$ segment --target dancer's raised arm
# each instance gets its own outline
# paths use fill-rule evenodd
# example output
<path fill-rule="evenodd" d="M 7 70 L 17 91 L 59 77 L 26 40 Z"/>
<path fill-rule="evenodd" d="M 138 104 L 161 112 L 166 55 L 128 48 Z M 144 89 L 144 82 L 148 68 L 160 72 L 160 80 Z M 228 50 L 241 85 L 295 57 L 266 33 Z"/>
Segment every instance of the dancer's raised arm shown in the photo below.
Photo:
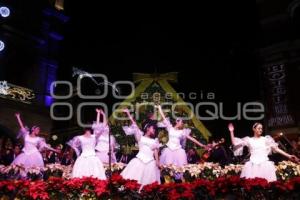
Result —
<path fill-rule="evenodd" d="M 125 112 L 132 123 L 132 124 L 136 124 L 135 120 L 134 120 L 129 111 L 126 107 L 123 111 Z"/>
<path fill-rule="evenodd" d="M 143 133 L 139 128 L 135 121 L 131 115 L 128 109 L 124 109 L 124 113 L 125 112 L 132 123 L 132 125 L 130 126 L 124 126 L 123 129 L 126 135 L 134 135 L 137 142 L 139 142 L 141 137 L 143 134 Z"/>
<path fill-rule="evenodd" d="M 228 129 L 230 133 L 231 142 L 233 146 L 235 145 L 235 141 L 234 137 L 235 139 L 234 132 L 234 127 L 232 123 L 229 123 L 228 125 Z"/>
<path fill-rule="evenodd" d="M 104 110 L 100 110 L 100 113 L 102 116 L 104 126 L 108 125 L 107 124 L 107 119 L 106 114 L 102 111 Z"/>
<path fill-rule="evenodd" d="M 161 105 L 159 105 L 157 106 L 160 114 L 163 120 L 165 121 L 166 119 L 165 115 L 161 107 Z"/>
<path fill-rule="evenodd" d="M 21 129 L 25 129 L 25 128 L 20 116 L 20 113 L 15 113 L 15 115 L 17 119 L 19 125 Z"/>
<path fill-rule="evenodd" d="M 93 123 L 92 128 L 96 137 L 99 137 L 101 134 L 109 132 L 109 127 L 107 126 L 107 122 L 105 114 L 102 109 L 98 109 L 97 107 L 96 111 L 97 115 L 96 120 L 97 121 Z M 103 118 L 102 116 L 103 120 L 103 121 L 102 123 L 100 119 L 102 114 Z"/>
<path fill-rule="evenodd" d="M 97 113 L 96 124 L 100 124 L 100 122 L 101 124 L 100 119 L 102 115 L 102 119 L 103 121 L 102 122 L 105 127 L 107 124 L 107 119 L 105 114 L 102 109 L 97 108 L 96 111 Z"/>
<path fill-rule="evenodd" d="M 101 112 L 102 110 L 97 108 L 96 111 L 97 115 L 96 120 L 96 124 L 100 124 L 100 118 Z"/>

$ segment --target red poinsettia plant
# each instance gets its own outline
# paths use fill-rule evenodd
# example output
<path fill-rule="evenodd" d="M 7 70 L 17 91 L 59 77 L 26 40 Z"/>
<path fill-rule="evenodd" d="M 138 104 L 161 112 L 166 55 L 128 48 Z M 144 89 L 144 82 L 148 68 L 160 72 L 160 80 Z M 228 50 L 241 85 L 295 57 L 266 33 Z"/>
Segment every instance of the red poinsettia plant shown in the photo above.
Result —
<path fill-rule="evenodd" d="M 269 183 L 264 179 L 259 178 L 251 179 L 243 179 L 238 176 L 224 177 L 220 177 L 214 180 L 198 179 L 192 182 L 184 183 L 172 183 L 162 184 L 154 183 L 143 187 L 134 180 L 126 180 L 117 174 L 113 174 L 110 180 L 100 180 L 95 178 L 89 177 L 69 179 L 70 180 L 53 177 L 45 181 L 41 180 L 32 181 L 26 180 L 6 180 L 0 181 L 0 198 L 7 199 L 40 199 L 44 200 L 51 199 L 179 199 L 183 200 L 188 199 L 214 199 L 225 198 L 227 195 L 234 196 L 238 199 L 256 198 L 259 199 L 273 198 L 286 199 L 292 197 L 294 198 L 299 197 L 300 185 L 300 177 L 292 178 L 285 182 L 281 181 L 277 181 Z"/>

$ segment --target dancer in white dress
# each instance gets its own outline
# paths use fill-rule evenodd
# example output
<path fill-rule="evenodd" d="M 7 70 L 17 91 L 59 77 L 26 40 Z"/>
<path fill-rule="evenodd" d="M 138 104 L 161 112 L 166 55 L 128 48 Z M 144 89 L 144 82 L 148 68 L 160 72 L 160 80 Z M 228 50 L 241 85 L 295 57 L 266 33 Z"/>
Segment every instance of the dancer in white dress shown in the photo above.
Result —
<path fill-rule="evenodd" d="M 79 178 L 91 176 L 97 178 L 104 180 L 106 179 L 105 170 L 101 161 L 100 160 L 96 155 L 95 148 L 96 142 L 96 138 L 94 134 L 92 134 L 92 130 L 88 128 L 86 128 L 83 135 L 77 136 L 76 136 L 66 144 L 70 145 L 73 148 L 77 155 L 78 156 L 74 164 L 72 173 L 72 177 L 77 177 Z"/>
<path fill-rule="evenodd" d="M 231 141 L 234 147 L 234 156 L 242 155 L 243 147 L 246 146 L 248 147 L 251 155 L 249 161 L 245 163 L 241 173 L 241 177 L 250 178 L 256 178 L 254 177 L 265 178 L 268 182 L 276 181 L 276 170 L 275 166 L 273 162 L 269 160 L 268 156 L 272 151 L 279 153 L 284 156 L 290 159 L 295 160 L 300 160 L 296 156 L 290 155 L 282 150 L 278 148 L 278 144 L 275 142 L 271 136 L 262 136 L 263 128 L 262 123 L 255 123 L 252 128 L 254 133 L 253 137 L 238 138 L 234 136 L 234 126 L 230 123 L 228 126 L 229 132 L 230 130 Z"/>
<path fill-rule="evenodd" d="M 160 164 L 163 165 L 168 165 L 172 164 L 180 167 L 187 164 L 187 156 L 185 151 L 180 141 L 188 139 L 193 142 L 197 145 L 203 148 L 208 148 L 203 144 L 199 142 L 194 138 L 190 136 L 190 134 L 191 130 L 187 128 L 182 129 L 183 125 L 183 120 L 179 118 L 176 120 L 176 124 L 174 127 L 170 122 L 165 116 L 160 105 L 159 104 L 158 108 L 161 115 L 163 119 L 163 122 L 167 128 L 168 134 L 169 139 L 167 143 L 167 147 L 163 149 L 163 150 L 160 157 Z"/>
<path fill-rule="evenodd" d="M 97 109 L 96 110 L 97 114 L 97 118 L 96 123 L 94 123 L 92 127 L 96 136 L 97 140 L 96 143 L 97 143 L 95 148 L 96 150 L 96 154 L 102 162 L 102 163 L 107 164 L 109 163 L 109 147 L 111 150 L 111 163 L 116 163 L 116 158 L 114 150 L 115 150 L 116 144 L 117 144 L 114 136 L 110 134 L 110 138 L 109 137 L 109 132 L 110 130 L 108 125 L 106 116 L 103 110 Z M 102 115 L 103 121 L 104 122 L 100 123 L 100 115 Z M 109 145 L 109 139 L 110 139 L 110 146 Z"/>
<path fill-rule="evenodd" d="M 136 180 L 141 186 L 140 190 L 145 185 L 150 184 L 156 182 L 160 183 L 160 175 L 158 154 L 159 144 L 158 140 L 153 138 L 155 138 L 155 133 L 156 123 L 151 123 L 145 124 L 143 128 L 144 133 L 140 130 L 127 109 L 125 111 L 130 119 L 133 125 L 123 127 L 124 132 L 128 135 L 134 135 L 139 147 L 139 151 L 135 158 L 131 160 L 123 171 L 122 170 L 121 176 L 126 179 Z"/>
<path fill-rule="evenodd" d="M 46 144 L 44 138 L 40 137 L 38 137 L 39 131 L 40 133 L 40 128 L 36 126 L 33 126 L 30 130 L 24 126 L 19 113 L 16 113 L 15 115 L 18 121 L 19 125 L 21 129 L 19 133 L 18 138 L 23 137 L 24 142 L 24 146 L 22 150 L 22 153 L 17 156 L 12 163 L 12 164 L 16 165 L 20 165 L 24 167 L 26 172 L 26 169 L 33 167 L 44 167 L 43 157 L 42 156 L 40 152 L 41 150 L 45 149 L 50 150 L 55 152 L 59 152 L 58 151 L 50 147 L 50 145 Z"/>

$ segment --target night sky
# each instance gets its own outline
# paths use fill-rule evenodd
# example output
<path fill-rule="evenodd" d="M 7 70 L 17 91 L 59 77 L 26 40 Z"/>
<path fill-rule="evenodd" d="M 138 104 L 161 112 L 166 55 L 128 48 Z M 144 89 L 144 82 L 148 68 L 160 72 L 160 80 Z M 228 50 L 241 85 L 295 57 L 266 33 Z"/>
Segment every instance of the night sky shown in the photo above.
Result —
<path fill-rule="evenodd" d="M 213 92 L 216 98 L 212 101 L 218 103 L 223 101 L 225 108 L 225 114 L 231 116 L 236 114 L 236 106 L 238 102 L 262 101 L 260 77 L 260 62 L 258 54 L 258 50 L 261 44 L 261 33 L 259 25 L 259 18 L 256 8 L 255 2 L 248 1 L 206 2 L 199 2 L 199 6 L 186 3 L 164 5 L 160 4 L 124 4 L 114 3 L 109 5 L 93 1 L 81 1 L 65 0 L 65 8 L 64 13 L 71 18 L 67 23 L 57 28 L 65 37 L 62 43 L 62 48 L 59 52 L 58 80 L 72 80 L 72 67 L 77 67 L 92 73 L 101 73 L 106 74 L 110 82 L 121 80 L 132 80 L 132 73 L 136 72 L 147 73 L 153 73 L 178 72 L 178 82 L 172 84 L 176 91 L 186 93 L 197 92 L 197 100 L 184 99 L 195 104 L 202 101 L 207 101 L 206 96 L 209 92 Z M 28 87 L 23 80 L 31 76 L 31 70 L 24 71 L 20 66 L 29 65 L 22 60 L 32 61 L 38 52 L 25 50 L 29 47 L 27 43 L 20 45 L 16 49 L 13 44 L 15 40 L 11 40 L 7 48 L 5 56 L 5 66 L 13 66 L 1 70 L 10 76 L 3 77 L 10 82 Z M 11 18 L 6 21 L 10 24 L 34 35 L 40 32 L 41 26 L 41 11 L 45 3 L 39 1 L 33 6 L 24 2 L 17 4 L 16 9 Z M 227 134 L 227 121 L 217 120 L 213 121 L 205 121 L 204 123 L 213 134 Z M 235 123 L 240 131 L 240 135 L 250 135 L 252 122 L 243 120 Z M 105 102 L 114 103 L 115 99 L 105 99 Z M 36 20 L 36 24 L 30 22 Z"/>
<path fill-rule="evenodd" d="M 224 102 L 225 108 L 225 114 L 231 115 L 235 113 L 236 102 L 257 101 L 261 100 L 259 72 L 259 62 L 256 49 L 259 45 L 259 28 L 255 3 L 226 2 L 215 5 L 204 4 L 198 5 L 170 5 L 166 7 L 159 5 L 149 5 L 145 6 L 133 5 L 104 5 L 100 6 L 90 2 L 85 4 L 70 2 L 65 6 L 67 15 L 71 17 L 66 29 L 66 36 L 62 58 L 62 63 L 64 67 L 60 69 L 60 78 L 66 78 L 66 74 L 71 75 L 71 68 L 75 66 L 92 73 L 105 73 L 111 82 L 119 80 L 132 80 L 132 73 L 137 72 L 150 73 L 179 72 L 178 83 L 172 85 L 177 91 L 186 93 L 195 92 L 199 94 L 196 100 L 185 99 L 194 103 L 207 100 L 205 96 L 209 92 L 214 92 L 216 96 L 215 102 Z M 212 132 L 224 133 L 227 122 L 217 120 L 204 122 Z M 249 135 L 252 122 L 242 121 L 237 122 L 237 126 L 241 126 Z M 200 93 L 204 95 L 203 99 Z"/>

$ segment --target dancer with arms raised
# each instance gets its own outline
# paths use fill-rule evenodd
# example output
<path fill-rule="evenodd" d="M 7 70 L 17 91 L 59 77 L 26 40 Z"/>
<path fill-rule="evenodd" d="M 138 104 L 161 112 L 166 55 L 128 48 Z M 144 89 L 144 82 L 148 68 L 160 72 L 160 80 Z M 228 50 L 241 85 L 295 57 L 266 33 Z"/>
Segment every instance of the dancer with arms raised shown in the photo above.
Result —
<path fill-rule="evenodd" d="M 83 134 L 79 136 L 75 136 L 72 140 L 70 140 L 67 144 L 73 148 L 77 155 L 77 158 L 74 164 L 72 173 L 72 177 L 78 177 L 80 178 L 86 176 L 92 176 L 96 178 L 102 179 L 106 179 L 105 170 L 101 161 L 96 155 L 95 149 L 96 143 L 96 138 L 95 134 L 92 134 L 92 129 L 90 128 L 85 128 Z"/>
<path fill-rule="evenodd" d="M 139 151 L 135 158 L 131 160 L 121 174 L 125 179 L 130 179 L 135 180 L 143 186 L 149 184 L 156 182 L 160 183 L 159 159 L 158 156 L 159 143 L 157 139 L 155 139 L 156 135 L 155 136 L 156 130 L 156 123 L 151 122 L 144 124 L 143 131 L 140 130 L 127 109 L 123 110 L 128 116 L 131 121 L 132 125 L 123 127 L 124 132 L 128 135 L 134 135 L 139 147 Z"/>
<path fill-rule="evenodd" d="M 114 150 L 115 150 L 117 144 L 116 141 L 115 137 L 112 135 L 109 136 L 109 132 L 110 130 L 105 113 L 100 109 L 96 109 L 97 114 L 97 118 L 96 123 L 94 123 L 92 127 L 96 136 L 97 142 L 95 149 L 96 149 L 96 154 L 98 157 L 102 162 L 102 163 L 107 164 L 109 163 L 109 151 L 110 149 L 111 159 L 111 163 L 116 163 L 116 158 Z M 102 116 L 103 121 L 101 123 L 100 121 L 100 117 Z"/>
<path fill-rule="evenodd" d="M 160 105 L 158 107 L 160 114 L 161 115 L 163 119 L 163 123 L 164 123 L 168 132 L 168 135 L 169 139 L 167 143 L 167 147 L 163 149 L 163 150 L 160 157 L 160 164 L 164 165 L 168 165 L 173 164 L 180 167 L 187 164 L 187 155 L 181 144 L 181 141 L 187 139 L 191 141 L 197 145 L 203 148 L 207 148 L 205 147 L 207 146 L 199 142 L 194 138 L 190 136 L 191 129 L 185 128 L 183 128 L 184 124 L 182 119 L 177 117 L 176 122 L 176 123 L 173 127 L 170 122 L 165 116 Z"/>
<path fill-rule="evenodd" d="M 268 155 L 272 152 L 279 153 L 287 158 L 296 161 L 300 161 L 297 157 L 289 154 L 278 148 L 278 144 L 275 142 L 271 136 L 262 136 L 263 129 L 263 125 L 260 123 L 255 123 L 252 128 L 253 132 L 253 137 L 249 137 L 239 138 L 235 137 L 234 132 L 234 127 L 231 122 L 228 127 L 230 133 L 231 141 L 234 147 L 234 156 L 242 155 L 243 147 L 246 146 L 248 147 L 251 155 L 249 161 L 245 163 L 241 173 L 241 177 L 248 178 L 256 178 L 254 177 L 264 178 L 270 182 L 272 181 L 276 181 L 276 170 L 275 166 L 273 162 L 269 160 Z"/>
<path fill-rule="evenodd" d="M 43 158 L 40 152 L 44 149 L 50 150 L 58 153 L 58 151 L 54 149 L 48 144 L 46 143 L 44 138 L 38 136 L 40 132 L 40 128 L 38 126 L 34 126 L 29 129 L 29 128 L 25 127 L 19 113 L 16 113 L 15 115 L 17 119 L 18 123 L 20 127 L 21 128 L 19 133 L 18 138 L 22 137 L 24 141 L 24 146 L 22 150 L 22 153 L 17 156 L 12 163 L 12 164 L 19 165 L 23 166 L 26 169 L 32 167 L 44 167 L 44 163 Z"/>

